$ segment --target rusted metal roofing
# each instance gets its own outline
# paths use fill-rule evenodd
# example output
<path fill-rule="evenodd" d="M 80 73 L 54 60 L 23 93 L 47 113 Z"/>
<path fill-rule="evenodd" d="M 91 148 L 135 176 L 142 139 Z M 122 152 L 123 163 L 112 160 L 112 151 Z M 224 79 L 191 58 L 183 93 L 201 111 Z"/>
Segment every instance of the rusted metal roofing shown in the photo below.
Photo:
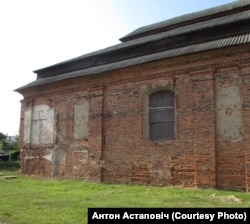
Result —
<path fill-rule="evenodd" d="M 242 0 L 223 6 L 213 8 L 203 11 L 196 13 L 183 16 L 169 21 L 165 21 L 154 26 L 149 26 L 138 30 L 132 33 L 133 38 L 119 44 L 97 51 L 60 63 L 41 69 L 34 71 L 39 76 L 37 80 L 16 90 L 20 91 L 27 88 L 50 83 L 62 80 L 84 76 L 98 74 L 103 72 L 135 65 L 161 59 L 168 58 L 226 47 L 250 43 L 250 0 Z M 163 26 L 169 26 L 164 32 L 160 32 L 143 36 L 137 35 L 142 33 L 145 34 L 144 30 L 153 30 Z M 173 23 L 176 26 L 173 28 Z"/>

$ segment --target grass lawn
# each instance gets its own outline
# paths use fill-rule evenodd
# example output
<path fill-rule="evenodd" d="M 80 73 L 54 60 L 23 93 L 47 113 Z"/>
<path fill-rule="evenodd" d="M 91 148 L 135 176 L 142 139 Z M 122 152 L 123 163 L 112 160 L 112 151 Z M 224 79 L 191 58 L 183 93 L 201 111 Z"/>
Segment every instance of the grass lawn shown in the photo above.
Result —
<path fill-rule="evenodd" d="M 53 224 L 81 224 L 79 223 L 87 224 L 87 208 L 90 207 L 246 207 L 250 207 L 250 193 L 210 190 L 202 190 L 158 187 L 136 186 L 117 185 L 111 184 L 87 183 L 80 180 L 39 180 L 21 176 L 15 178 L 5 179 L 5 176 L 13 175 L 17 175 L 16 169 L 8 167 L 0 168 L 0 223 L 15 224 Z"/>

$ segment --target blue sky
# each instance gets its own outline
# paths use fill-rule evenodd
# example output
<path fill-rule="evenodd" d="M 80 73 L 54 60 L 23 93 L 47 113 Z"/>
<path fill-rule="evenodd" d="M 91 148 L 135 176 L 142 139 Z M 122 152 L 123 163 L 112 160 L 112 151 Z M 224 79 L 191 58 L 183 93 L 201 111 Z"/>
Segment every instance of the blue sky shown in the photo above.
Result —
<path fill-rule="evenodd" d="M 10 135 L 17 135 L 19 130 L 20 110 L 20 102 L 22 96 L 13 90 L 30 82 L 36 79 L 36 75 L 32 71 L 66 60 L 119 43 L 119 39 L 137 28 L 185 14 L 233 2 L 233 0 L 0 0 L 0 56 L 1 66 L 0 70 L 1 74 L 0 101 L 0 132 Z"/>

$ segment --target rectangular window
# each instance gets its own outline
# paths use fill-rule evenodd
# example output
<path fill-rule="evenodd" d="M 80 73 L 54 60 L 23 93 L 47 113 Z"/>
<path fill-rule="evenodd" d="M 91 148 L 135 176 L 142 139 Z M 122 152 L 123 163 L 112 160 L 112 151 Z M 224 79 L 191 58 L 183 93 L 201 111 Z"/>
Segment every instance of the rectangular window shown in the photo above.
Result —
<path fill-rule="evenodd" d="M 175 137 L 175 128 L 174 120 L 175 122 L 174 103 L 174 93 L 171 91 L 161 91 L 153 93 L 149 97 L 149 135 L 150 139 L 154 140 L 161 139 L 174 139 Z"/>

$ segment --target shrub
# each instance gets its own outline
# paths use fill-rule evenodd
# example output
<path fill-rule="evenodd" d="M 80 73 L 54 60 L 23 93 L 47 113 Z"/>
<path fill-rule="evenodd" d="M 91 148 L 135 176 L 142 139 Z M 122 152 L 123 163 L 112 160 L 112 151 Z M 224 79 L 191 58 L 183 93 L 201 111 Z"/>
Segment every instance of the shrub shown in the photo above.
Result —
<path fill-rule="evenodd" d="M 16 170 L 20 168 L 20 162 L 18 161 L 11 161 L 3 162 L 5 161 L 0 161 L 0 169 L 11 170 Z"/>
<path fill-rule="evenodd" d="M 20 150 L 15 150 L 17 151 L 12 151 L 8 152 L 10 153 L 10 160 L 13 161 L 18 161 L 20 157 Z"/>

